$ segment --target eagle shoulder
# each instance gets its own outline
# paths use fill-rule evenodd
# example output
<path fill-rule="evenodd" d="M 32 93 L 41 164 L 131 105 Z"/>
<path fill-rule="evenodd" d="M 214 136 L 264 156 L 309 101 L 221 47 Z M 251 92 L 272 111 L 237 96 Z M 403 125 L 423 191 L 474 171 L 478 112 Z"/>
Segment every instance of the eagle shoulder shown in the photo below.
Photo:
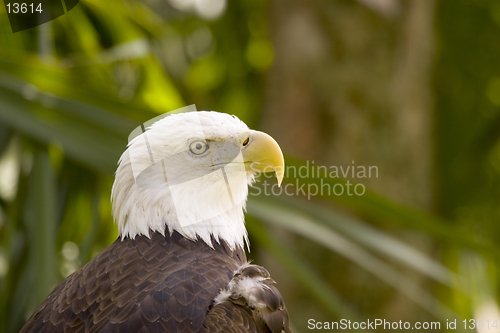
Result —
<path fill-rule="evenodd" d="M 222 290 L 214 300 L 214 305 L 207 315 L 204 326 L 208 332 L 237 332 L 290 333 L 288 312 L 281 294 L 275 286 L 276 282 L 271 278 L 269 272 L 263 267 L 246 263 L 235 271 L 234 275 L 229 283 L 227 288 Z"/>
<path fill-rule="evenodd" d="M 191 241 L 175 232 L 171 235 L 152 234 L 150 238 L 141 236 L 131 239 L 117 240 L 89 263 L 71 275 L 52 291 L 48 298 L 44 301 L 26 323 L 20 332 L 157 332 L 197 332 L 201 329 L 213 300 L 221 289 L 226 287 L 231 280 L 234 271 L 247 260 L 242 249 L 231 251 L 225 242 L 214 242 L 214 249 L 202 241 Z"/>

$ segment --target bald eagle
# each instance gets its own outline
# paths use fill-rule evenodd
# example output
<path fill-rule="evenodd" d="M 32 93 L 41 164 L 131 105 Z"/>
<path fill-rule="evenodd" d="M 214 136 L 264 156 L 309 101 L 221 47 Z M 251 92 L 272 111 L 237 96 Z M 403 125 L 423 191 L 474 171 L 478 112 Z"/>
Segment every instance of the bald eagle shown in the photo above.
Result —
<path fill-rule="evenodd" d="M 248 241 L 243 214 L 250 185 L 256 173 L 275 170 L 279 184 L 283 177 L 284 162 L 282 152 L 274 139 L 265 133 L 251 130 L 235 116 L 214 112 L 201 111 L 171 115 L 154 123 L 150 128 L 132 140 L 120 159 L 112 190 L 113 214 L 119 230 L 119 238 L 101 253 L 58 285 L 27 321 L 20 332 L 273 332 L 290 332 L 288 313 L 281 295 L 266 268 L 248 263 L 244 250 Z"/>

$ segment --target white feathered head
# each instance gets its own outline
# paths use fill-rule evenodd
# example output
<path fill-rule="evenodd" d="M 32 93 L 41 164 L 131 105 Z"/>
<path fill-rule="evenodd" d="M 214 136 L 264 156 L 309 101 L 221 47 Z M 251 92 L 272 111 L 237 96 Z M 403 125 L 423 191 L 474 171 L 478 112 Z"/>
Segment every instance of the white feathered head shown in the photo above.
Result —
<path fill-rule="evenodd" d="M 212 247 L 211 235 L 217 240 L 225 240 L 231 247 L 242 246 L 247 239 L 243 213 L 248 193 L 248 187 L 253 181 L 255 172 L 265 172 L 275 170 L 279 184 L 283 177 L 284 163 L 281 151 L 277 143 L 267 134 L 251 130 L 237 117 L 215 112 L 200 111 L 170 115 L 156 122 L 143 133 L 132 140 L 120 159 L 112 191 L 113 213 L 122 238 L 143 235 L 149 236 L 151 232 L 170 232 L 177 231 L 189 239 L 200 238 Z"/>

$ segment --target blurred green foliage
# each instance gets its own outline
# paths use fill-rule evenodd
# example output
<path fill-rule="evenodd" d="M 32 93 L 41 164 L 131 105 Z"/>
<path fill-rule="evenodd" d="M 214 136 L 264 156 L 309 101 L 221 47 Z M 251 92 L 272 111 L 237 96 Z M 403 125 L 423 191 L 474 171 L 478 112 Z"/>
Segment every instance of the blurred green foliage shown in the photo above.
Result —
<path fill-rule="evenodd" d="M 90 260 L 118 236 L 111 215 L 110 190 L 116 165 L 131 130 L 148 119 L 188 104 L 196 104 L 198 110 L 215 110 L 237 115 L 251 127 L 266 125 L 264 110 L 269 110 L 269 100 L 289 77 L 271 79 L 273 68 L 283 66 L 279 59 L 297 56 L 287 52 L 276 28 L 279 7 L 272 1 L 214 1 L 224 5 L 217 14 L 214 8 L 182 7 L 182 1 L 83 0 L 67 14 L 42 26 L 13 35 L 3 6 L 0 10 L 0 332 L 17 332 L 30 314 L 59 281 Z M 267 266 L 277 281 L 287 303 L 295 331 L 306 331 L 308 318 L 324 321 L 384 318 L 399 304 L 415 304 L 406 312 L 396 312 L 392 320 L 416 321 L 479 318 L 486 305 L 498 317 L 499 208 L 500 162 L 500 46 L 500 5 L 496 0 L 437 1 L 431 19 L 435 41 L 430 77 L 433 105 L 425 110 L 433 119 L 431 145 L 428 154 L 433 156 L 431 204 L 424 210 L 369 189 L 361 196 L 317 196 L 311 200 L 285 196 L 250 196 L 247 222 L 252 244 L 251 258 Z M 401 15 L 380 13 L 349 0 L 296 2 L 295 6 L 311 8 L 329 39 L 338 44 L 332 52 L 337 59 L 348 59 L 350 66 L 337 82 L 353 77 L 367 75 L 369 84 L 350 92 L 342 84 L 325 87 L 323 74 L 332 72 L 326 60 L 319 61 L 323 72 L 313 88 L 322 99 L 344 92 L 350 103 L 346 108 L 382 109 L 383 99 L 371 106 L 380 70 L 367 74 L 356 69 L 357 54 L 345 51 L 372 48 L 374 43 L 363 39 L 358 29 L 376 28 L 373 33 L 386 42 L 376 54 L 391 55 L 400 28 L 408 24 L 409 1 L 400 4 Z M 307 186 L 344 183 L 344 179 L 313 177 L 300 180 Z M 306 156 L 286 156 L 286 164 L 297 167 L 303 166 Z M 373 123 L 387 122 L 384 111 L 366 118 Z M 314 129 L 328 134 L 327 120 Z M 365 121 L 352 116 L 354 127 Z M 352 21 L 354 12 L 355 22 L 340 19 L 346 13 Z M 290 175 L 283 184 L 296 184 Z M 327 18 L 336 17 L 334 29 Z M 389 141 L 401 139 L 391 132 Z M 343 42 L 342 35 L 353 36 Z M 296 136 L 314 136 L 305 132 Z M 286 73 L 295 71 L 287 66 Z"/>

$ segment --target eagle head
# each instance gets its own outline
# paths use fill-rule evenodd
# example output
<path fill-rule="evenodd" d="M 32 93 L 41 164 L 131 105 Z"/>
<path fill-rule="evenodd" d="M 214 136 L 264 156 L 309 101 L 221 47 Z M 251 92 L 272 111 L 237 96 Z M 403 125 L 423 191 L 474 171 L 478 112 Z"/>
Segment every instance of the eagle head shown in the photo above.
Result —
<path fill-rule="evenodd" d="M 252 184 L 256 173 L 261 172 L 275 171 L 279 185 L 283 177 L 284 163 L 282 152 L 274 139 L 265 133 L 251 130 L 237 117 L 222 113 L 202 111 L 176 114 L 164 118 L 154 123 L 143 133 L 130 141 L 127 149 L 120 158 L 112 190 L 113 214 L 119 228 L 120 236 L 134 238 L 138 235 L 150 236 L 151 231 L 161 233 L 177 231 L 185 237 L 193 240 L 200 239 L 212 247 L 212 240 L 224 240 L 231 248 L 242 247 L 244 242 L 248 242 L 243 213 L 248 195 L 248 185 Z"/>

